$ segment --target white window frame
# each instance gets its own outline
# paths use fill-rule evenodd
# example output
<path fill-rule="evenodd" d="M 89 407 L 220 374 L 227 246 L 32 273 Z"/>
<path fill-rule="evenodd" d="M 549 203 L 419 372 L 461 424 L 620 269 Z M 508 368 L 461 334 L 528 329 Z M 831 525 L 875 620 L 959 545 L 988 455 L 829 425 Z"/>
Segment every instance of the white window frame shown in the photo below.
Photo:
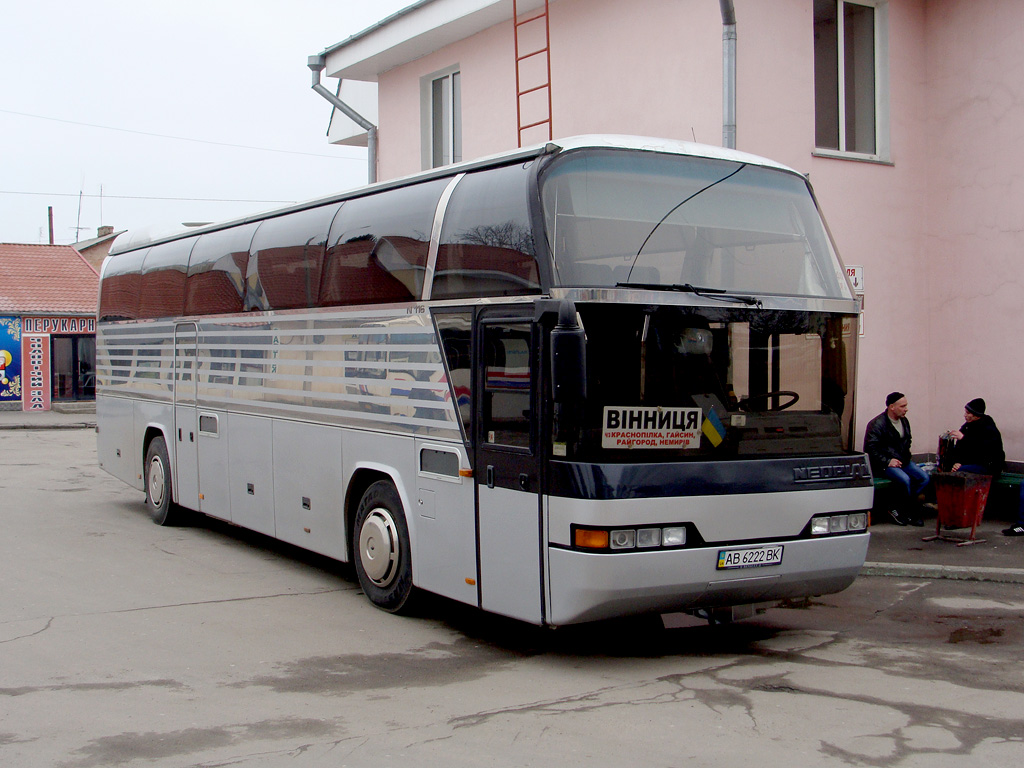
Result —
<path fill-rule="evenodd" d="M 891 164 L 889 94 L 889 29 L 888 0 L 835 0 L 837 16 L 837 71 L 836 76 L 839 104 L 838 111 L 839 149 L 816 147 L 813 154 L 817 156 Z M 846 150 L 846 81 L 844 69 L 845 55 L 845 36 L 844 32 L 845 16 L 842 7 L 846 5 L 856 5 L 872 7 L 874 14 L 875 153 L 871 154 Z M 814 114 L 817 121 L 818 109 L 816 104 Z"/>
<path fill-rule="evenodd" d="M 462 161 L 461 73 L 460 65 L 456 64 L 422 77 L 420 82 L 421 112 L 421 154 L 423 171 Z M 434 149 L 434 84 L 438 81 L 444 81 L 441 87 L 445 89 L 445 105 L 448 113 L 441 116 L 447 130 L 440 160 L 435 160 Z"/>

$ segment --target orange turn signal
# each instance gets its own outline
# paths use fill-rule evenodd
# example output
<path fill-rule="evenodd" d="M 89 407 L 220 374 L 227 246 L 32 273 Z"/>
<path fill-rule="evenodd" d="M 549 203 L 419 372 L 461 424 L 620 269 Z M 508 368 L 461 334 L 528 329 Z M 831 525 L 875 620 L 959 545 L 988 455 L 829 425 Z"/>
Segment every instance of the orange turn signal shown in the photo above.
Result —
<path fill-rule="evenodd" d="M 607 530 L 597 530 L 578 528 L 575 531 L 574 543 L 576 547 L 587 548 L 604 549 L 609 547 L 609 534 Z"/>

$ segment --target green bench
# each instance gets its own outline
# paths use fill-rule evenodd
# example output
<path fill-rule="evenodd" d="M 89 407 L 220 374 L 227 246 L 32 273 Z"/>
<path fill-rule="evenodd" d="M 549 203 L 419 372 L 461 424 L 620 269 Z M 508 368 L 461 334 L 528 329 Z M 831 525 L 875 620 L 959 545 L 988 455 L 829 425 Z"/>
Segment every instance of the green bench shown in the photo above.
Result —
<path fill-rule="evenodd" d="M 1022 481 L 1024 481 L 1024 474 L 1009 472 L 1004 472 L 994 481 L 994 485 L 1011 489 L 1016 488 L 1018 491 Z"/>
<path fill-rule="evenodd" d="M 874 493 L 872 510 L 880 510 L 884 509 L 883 501 L 888 491 L 890 491 L 894 481 L 884 477 L 877 477 L 872 480 Z"/>
<path fill-rule="evenodd" d="M 1019 507 L 1019 495 L 1022 481 L 1024 481 L 1024 473 L 1004 472 L 994 480 L 990 492 L 989 504 L 987 508 L 995 511 L 992 517 L 1005 520 L 1016 520 Z"/>

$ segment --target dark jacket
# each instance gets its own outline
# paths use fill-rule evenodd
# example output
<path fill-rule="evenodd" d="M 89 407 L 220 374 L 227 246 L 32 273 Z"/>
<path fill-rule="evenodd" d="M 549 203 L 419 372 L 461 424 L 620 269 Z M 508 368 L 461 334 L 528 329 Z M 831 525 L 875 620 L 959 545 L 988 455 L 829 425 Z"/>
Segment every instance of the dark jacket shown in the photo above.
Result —
<path fill-rule="evenodd" d="M 983 414 L 978 420 L 963 424 L 959 431 L 964 435 L 950 450 L 949 462 L 969 465 L 980 465 L 987 470 L 986 474 L 998 475 L 1002 471 L 1005 458 L 1001 435 L 992 418 Z"/>
<path fill-rule="evenodd" d="M 886 411 L 869 421 L 865 432 L 864 449 L 869 458 L 873 474 L 877 477 L 881 477 L 890 460 L 894 458 L 898 459 L 906 466 L 911 460 L 911 448 L 912 438 L 909 420 L 905 416 L 900 420 L 903 428 L 904 433 L 902 438 L 889 421 Z"/>

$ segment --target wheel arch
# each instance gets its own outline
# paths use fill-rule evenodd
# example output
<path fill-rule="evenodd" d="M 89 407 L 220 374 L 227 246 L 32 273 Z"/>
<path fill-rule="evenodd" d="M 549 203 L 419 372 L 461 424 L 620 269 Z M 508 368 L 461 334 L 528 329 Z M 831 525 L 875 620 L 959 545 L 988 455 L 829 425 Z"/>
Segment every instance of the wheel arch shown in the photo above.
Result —
<path fill-rule="evenodd" d="M 355 533 L 354 528 L 355 517 L 362 497 L 370 486 L 379 481 L 388 481 L 395 489 L 402 504 L 407 526 L 412 537 L 411 506 L 398 472 L 392 467 L 374 463 L 362 463 L 355 468 L 350 479 L 345 493 L 344 506 L 346 541 L 346 553 L 349 563 L 354 562 Z"/>
<path fill-rule="evenodd" d="M 150 446 L 153 440 L 157 437 L 163 437 L 168 454 L 169 459 L 173 462 L 173 447 L 163 427 L 155 424 L 151 424 L 146 427 L 143 436 L 143 440 L 141 450 L 140 464 L 144 478 L 146 458 Z"/>
<path fill-rule="evenodd" d="M 176 479 L 177 474 L 174 470 L 175 463 L 174 456 L 174 446 L 171 442 L 164 427 L 158 424 L 149 424 L 142 433 L 142 450 L 139 457 L 139 475 L 142 479 L 142 487 L 145 488 L 145 457 L 150 451 L 150 446 L 157 437 L 164 437 L 164 446 L 167 451 L 167 459 L 172 465 L 166 469 L 171 473 L 171 477 Z M 177 502 L 178 486 L 177 482 L 171 482 L 172 501 Z"/>

